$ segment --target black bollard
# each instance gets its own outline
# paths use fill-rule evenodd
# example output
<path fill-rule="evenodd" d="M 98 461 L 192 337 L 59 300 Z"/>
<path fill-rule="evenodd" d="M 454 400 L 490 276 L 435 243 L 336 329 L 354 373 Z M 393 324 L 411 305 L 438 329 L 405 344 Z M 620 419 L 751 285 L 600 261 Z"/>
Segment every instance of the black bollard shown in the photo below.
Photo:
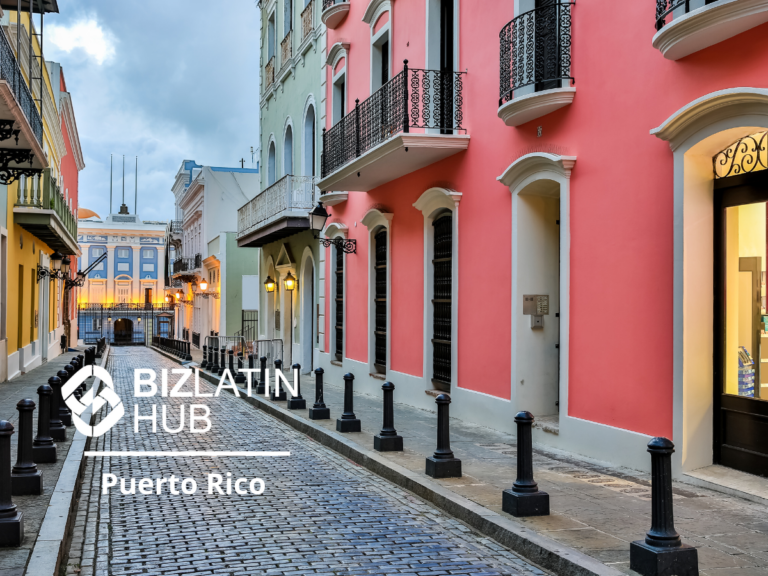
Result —
<path fill-rule="evenodd" d="M 209 364 L 209 369 L 212 373 L 217 374 L 220 368 L 219 363 L 219 350 L 218 346 L 213 348 L 212 360 Z"/>
<path fill-rule="evenodd" d="M 77 357 L 79 362 L 78 369 L 80 369 L 84 367 L 85 363 L 85 358 L 83 354 L 79 354 Z"/>
<path fill-rule="evenodd" d="M 221 348 L 220 361 L 220 366 L 218 371 L 218 375 L 221 377 L 226 369 L 226 346 L 222 346 Z"/>
<path fill-rule="evenodd" d="M 282 369 L 282 360 L 277 359 L 274 361 L 275 371 L 275 389 L 270 388 L 270 400 L 275 401 L 286 401 L 287 397 L 286 392 L 277 374 L 277 371 Z"/>
<path fill-rule="evenodd" d="M 66 428 L 61 419 L 59 410 L 61 399 L 61 391 L 62 383 L 60 377 L 55 376 L 48 379 L 48 384 L 52 389 L 52 393 L 50 407 L 50 434 L 53 439 L 57 441 L 66 441 Z"/>
<path fill-rule="evenodd" d="M 437 448 L 432 457 L 426 458 L 426 474 L 434 478 L 444 478 L 461 477 L 462 475 L 460 459 L 455 458 L 450 446 L 449 415 L 449 406 L 451 402 L 450 396 L 446 394 L 441 394 L 436 397 L 437 411 Z"/>
<path fill-rule="evenodd" d="M 10 422 L 2 420 L 0 424 L 0 546 L 20 546 L 24 537 L 23 520 L 23 513 L 17 509 L 12 500 L 11 457 L 11 437 L 14 432 L 14 427 Z"/>
<path fill-rule="evenodd" d="M 234 365 L 234 349 L 230 349 L 228 352 L 228 361 L 229 367 L 228 367 L 230 374 L 234 377 L 236 373 Z"/>
<path fill-rule="evenodd" d="M 187 361 L 192 361 L 193 359 L 191 353 L 191 343 L 189 342 L 185 342 L 185 353 L 184 360 Z"/>
<path fill-rule="evenodd" d="M 699 576 L 697 548 L 682 543 L 681 539 L 674 527 L 671 458 L 675 446 L 668 438 L 657 437 L 649 441 L 647 451 L 651 454 L 652 474 L 652 525 L 644 541 L 633 541 L 630 545 L 630 568 L 643 576 Z"/>
<path fill-rule="evenodd" d="M 355 415 L 353 409 L 353 388 L 354 374 L 348 373 L 343 376 L 345 389 L 344 392 L 344 410 L 342 416 L 337 419 L 336 430 L 344 433 L 351 432 L 361 432 L 361 421 Z"/>
<path fill-rule="evenodd" d="M 55 463 L 57 459 L 57 447 L 50 433 L 50 406 L 53 393 L 51 386 L 44 384 L 37 388 L 39 401 L 38 424 L 38 428 L 37 435 L 33 442 L 33 461 L 36 463 Z"/>
<path fill-rule="evenodd" d="M 241 350 L 237 356 L 237 365 L 238 369 L 237 374 L 235 378 L 235 384 L 242 384 L 246 383 L 246 378 L 245 373 L 239 371 L 244 368 L 243 359 L 243 354 Z"/>
<path fill-rule="evenodd" d="M 292 373 L 294 377 L 294 382 L 297 391 L 297 395 L 288 400 L 287 407 L 289 409 L 306 409 L 306 400 L 301 396 L 300 380 L 301 366 L 296 362 L 292 367 Z"/>
<path fill-rule="evenodd" d="M 35 403 L 30 399 L 23 399 L 16 404 L 19 412 L 19 426 L 17 460 L 12 470 L 12 495 L 41 495 L 43 491 L 43 478 L 42 471 L 37 468 L 33 458 L 33 413 L 35 409 Z"/>
<path fill-rule="evenodd" d="M 517 424 L 517 477 L 511 489 L 504 490 L 502 496 L 502 510 L 516 517 L 524 517 L 549 515 L 549 494 L 539 490 L 533 476 L 532 427 L 535 418 L 530 412 L 521 411 L 514 417 Z"/>
<path fill-rule="evenodd" d="M 54 390 L 54 394 L 58 394 L 59 409 L 59 418 L 66 427 L 72 426 L 72 415 L 71 411 L 66 404 L 62 395 L 61 389 L 66 382 L 72 377 L 73 373 L 69 370 L 60 370 L 57 374 L 61 382 L 61 385 L 58 393 Z M 66 368 L 71 368 L 71 365 L 64 367 Z"/>
<path fill-rule="evenodd" d="M 396 387 L 390 382 L 386 382 L 382 385 L 383 395 L 383 426 L 379 434 L 374 437 L 374 449 L 378 451 L 403 451 L 403 440 L 402 436 L 398 435 L 394 425 L 394 417 L 393 394 Z"/>
<path fill-rule="evenodd" d="M 324 402 L 323 377 L 324 371 L 321 367 L 315 370 L 316 381 L 315 402 L 313 406 L 309 411 L 309 418 L 313 420 L 330 419 L 330 410 L 326 406 Z"/>
<path fill-rule="evenodd" d="M 263 356 L 259 358 L 260 364 L 259 382 L 256 391 L 257 394 L 265 394 L 268 371 L 266 367 L 267 363 L 267 357 Z"/>
<path fill-rule="evenodd" d="M 203 360 L 200 365 L 201 370 L 202 369 L 206 369 L 207 367 L 207 351 L 208 347 L 207 345 L 203 345 Z"/>

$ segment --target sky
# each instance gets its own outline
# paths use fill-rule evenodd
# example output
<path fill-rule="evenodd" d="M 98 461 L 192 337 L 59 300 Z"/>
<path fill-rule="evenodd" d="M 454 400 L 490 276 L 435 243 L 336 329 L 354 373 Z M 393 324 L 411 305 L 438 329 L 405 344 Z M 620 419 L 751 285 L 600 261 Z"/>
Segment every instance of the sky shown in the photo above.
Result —
<path fill-rule="evenodd" d="M 255 151 L 259 144 L 259 10 L 256 0 L 149 0 L 58 0 L 60 13 L 44 17 L 44 57 L 61 63 L 72 100 L 86 166 L 79 180 L 79 207 L 95 210 L 103 219 L 109 212 L 110 154 L 114 154 L 113 213 L 118 211 L 122 197 L 122 161 L 125 154 L 125 197 L 130 213 L 134 213 L 135 159 L 138 155 L 138 213 L 143 220 L 170 220 L 174 214 L 174 200 L 171 188 L 183 159 L 192 159 L 202 165 L 240 167 L 240 159 L 245 158 L 245 168 L 251 167 L 251 146 Z"/>

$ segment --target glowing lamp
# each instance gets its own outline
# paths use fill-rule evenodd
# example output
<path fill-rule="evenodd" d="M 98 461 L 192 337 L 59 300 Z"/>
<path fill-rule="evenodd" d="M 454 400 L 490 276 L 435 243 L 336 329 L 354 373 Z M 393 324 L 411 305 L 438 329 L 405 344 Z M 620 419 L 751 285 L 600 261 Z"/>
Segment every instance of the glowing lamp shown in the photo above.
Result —
<path fill-rule="evenodd" d="M 284 286 L 287 291 L 292 291 L 295 289 L 296 285 L 296 280 L 289 271 L 288 273 L 284 280 Z"/>
<path fill-rule="evenodd" d="M 268 276 L 264 283 L 266 291 L 266 292 L 271 293 L 275 291 L 276 285 L 275 281 L 269 276 Z"/>
<path fill-rule="evenodd" d="M 202 280 L 199 285 L 199 288 L 204 292 L 207 290 L 208 286 L 208 285 L 207 281 L 203 280 Z"/>

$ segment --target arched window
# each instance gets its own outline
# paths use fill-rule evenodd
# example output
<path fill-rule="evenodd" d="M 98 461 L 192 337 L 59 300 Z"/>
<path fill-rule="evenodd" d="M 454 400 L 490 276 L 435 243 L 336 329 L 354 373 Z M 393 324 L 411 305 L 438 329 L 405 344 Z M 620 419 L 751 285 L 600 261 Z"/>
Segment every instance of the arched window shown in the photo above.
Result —
<path fill-rule="evenodd" d="M 390 79 L 391 73 L 390 30 L 391 29 L 390 12 L 386 10 L 376 16 L 376 20 L 371 27 L 371 92 L 376 91 Z"/>
<path fill-rule="evenodd" d="M 274 184 L 276 180 L 276 155 L 274 142 L 270 142 L 269 146 L 268 159 L 267 185 L 270 186 Z"/>
<path fill-rule="evenodd" d="M 293 147 L 292 128 L 289 123 L 286 129 L 284 138 L 283 175 L 293 175 Z"/>
<path fill-rule="evenodd" d="M 310 104 L 305 115 L 303 133 L 303 152 L 304 156 L 303 165 L 303 176 L 315 176 L 316 172 L 316 130 L 314 105 Z"/>

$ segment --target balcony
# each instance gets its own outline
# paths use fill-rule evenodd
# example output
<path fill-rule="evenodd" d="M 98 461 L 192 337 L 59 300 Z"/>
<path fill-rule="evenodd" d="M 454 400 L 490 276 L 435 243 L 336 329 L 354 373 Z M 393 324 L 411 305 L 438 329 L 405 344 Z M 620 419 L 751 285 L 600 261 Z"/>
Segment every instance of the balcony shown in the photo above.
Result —
<path fill-rule="evenodd" d="M 309 229 L 308 212 L 312 210 L 316 203 L 316 178 L 309 176 L 297 176 L 287 175 L 263 191 L 238 210 L 238 234 L 237 239 L 239 247 L 258 247 Z"/>
<path fill-rule="evenodd" d="M 199 253 L 192 257 L 180 257 L 173 261 L 173 277 L 186 276 L 192 277 L 193 276 L 197 276 L 202 267 L 202 255 Z M 184 281 L 194 281 L 196 280 L 191 278 Z"/>
<path fill-rule="evenodd" d="M 659 50 L 666 59 L 677 60 L 758 26 L 768 21 L 768 0 L 656 0 L 656 33 L 652 40 L 653 47 Z"/>
<path fill-rule="evenodd" d="M 265 67 L 265 89 L 269 89 L 274 83 L 275 77 L 275 58 L 273 55 L 269 60 Z"/>
<path fill-rule="evenodd" d="M 22 74 L 14 52 L 5 34 L 0 30 L 0 184 L 9 184 L 17 180 L 22 175 L 29 176 L 38 175 L 48 164 L 42 148 L 43 134 L 43 125 L 42 118 L 28 85 Z"/>
<path fill-rule="evenodd" d="M 172 237 L 178 237 L 180 240 L 183 233 L 182 220 L 171 220 L 167 226 L 166 235 Z"/>
<path fill-rule="evenodd" d="M 50 168 L 46 168 L 41 175 L 25 176 L 20 176 L 17 198 L 13 210 L 14 222 L 44 242 L 52 249 L 66 255 L 78 255 L 77 234 L 77 219 L 70 209 L 55 179 L 50 176 Z"/>
<path fill-rule="evenodd" d="M 292 57 L 292 31 L 289 31 L 281 42 L 281 71 L 288 65 Z"/>
<path fill-rule="evenodd" d="M 311 0 L 304 9 L 301 14 L 301 24 L 302 34 L 301 38 L 302 44 L 310 35 L 314 28 L 314 6 L 315 0 Z"/>
<path fill-rule="evenodd" d="M 368 191 L 467 149 L 470 140 L 463 125 L 463 72 L 446 72 L 408 68 L 406 59 L 404 69 L 363 102 L 356 101 L 355 109 L 330 129 L 323 131 L 322 178 L 318 185 L 322 191 Z"/>
<path fill-rule="evenodd" d="M 330 29 L 336 29 L 345 19 L 350 9 L 350 1 L 334 0 L 323 0 L 323 7 L 321 15 L 321 19 L 325 26 Z"/>
<path fill-rule="evenodd" d="M 575 81 L 571 74 L 571 1 L 551 4 L 524 13 L 510 21 L 500 32 L 500 94 L 498 115 L 507 126 L 519 126 L 546 115 L 570 104 L 575 96 L 575 88 L 569 86 Z"/>

